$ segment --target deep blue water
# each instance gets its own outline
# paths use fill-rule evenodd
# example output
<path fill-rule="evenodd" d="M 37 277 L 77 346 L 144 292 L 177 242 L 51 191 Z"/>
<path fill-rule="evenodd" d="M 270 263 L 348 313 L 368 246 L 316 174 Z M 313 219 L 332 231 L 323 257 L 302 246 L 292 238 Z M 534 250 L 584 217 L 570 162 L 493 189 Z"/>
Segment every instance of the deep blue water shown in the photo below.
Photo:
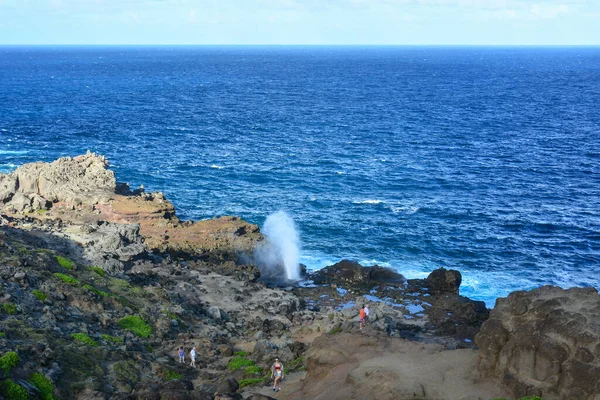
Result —
<path fill-rule="evenodd" d="M 260 225 L 270 213 L 284 209 L 294 218 L 302 235 L 304 264 L 316 269 L 345 257 L 392 266 L 409 277 L 420 277 L 438 267 L 457 268 L 463 273 L 462 293 L 489 302 L 512 291 L 548 284 L 600 286 L 600 48 L 270 47 L 61 47 L 0 47 L 0 169 L 6 172 L 23 163 L 82 153 L 88 149 L 108 156 L 119 180 L 165 192 L 183 218 L 200 219 L 232 213 Z"/>

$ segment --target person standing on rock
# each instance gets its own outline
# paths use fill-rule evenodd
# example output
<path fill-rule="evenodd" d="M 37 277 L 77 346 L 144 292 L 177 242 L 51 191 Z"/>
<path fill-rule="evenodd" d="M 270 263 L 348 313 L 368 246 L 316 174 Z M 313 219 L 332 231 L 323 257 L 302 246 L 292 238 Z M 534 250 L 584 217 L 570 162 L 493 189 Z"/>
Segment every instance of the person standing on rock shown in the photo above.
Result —
<path fill-rule="evenodd" d="M 178 350 L 179 360 L 180 363 L 184 363 L 184 349 L 182 345 Z"/>
<path fill-rule="evenodd" d="M 364 323 L 365 325 L 365 316 L 366 314 L 365 309 L 365 305 L 363 305 L 361 309 L 359 314 L 360 320 L 360 326 L 359 324 L 361 331 L 363 328 Z"/>
<path fill-rule="evenodd" d="M 368 306 L 368 304 L 367 303 L 364 307 L 365 317 L 365 326 L 370 324 L 369 318 L 369 314 L 370 312 Z"/>
<path fill-rule="evenodd" d="M 284 369 L 283 365 L 279 360 L 277 357 L 271 368 L 272 375 L 271 376 L 272 380 L 274 377 L 274 382 L 273 391 L 277 392 L 281 390 L 280 383 L 281 381 L 284 377 Z"/>
<path fill-rule="evenodd" d="M 195 368 L 196 367 L 195 363 L 196 359 L 196 347 L 193 347 L 191 351 L 190 350 L 191 363 L 190 365 Z"/>

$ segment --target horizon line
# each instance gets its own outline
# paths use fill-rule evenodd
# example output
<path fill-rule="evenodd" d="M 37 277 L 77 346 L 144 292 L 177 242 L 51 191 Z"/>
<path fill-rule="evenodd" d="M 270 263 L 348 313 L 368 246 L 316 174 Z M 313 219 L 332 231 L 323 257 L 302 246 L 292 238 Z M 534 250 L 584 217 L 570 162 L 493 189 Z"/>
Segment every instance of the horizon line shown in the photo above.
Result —
<path fill-rule="evenodd" d="M 95 43 L 0 43 L 0 47 L 33 46 L 47 47 L 54 46 L 86 46 L 93 47 L 122 46 L 131 47 L 135 46 L 144 47 L 162 47 L 173 46 L 182 47 L 186 46 L 193 47 L 198 47 L 202 46 L 211 47 L 219 46 L 268 47 L 281 47 L 285 46 L 290 47 L 355 47 L 600 47 L 600 43 L 596 44 L 433 44 L 379 44 L 375 43 L 369 44 L 342 44 L 338 43 L 306 44 L 287 44 L 283 43 L 275 44 L 266 44 L 246 43 L 238 44 L 228 43 L 196 44 L 169 43 L 171 44 L 133 43 L 124 44 L 110 43 L 101 44 Z"/>

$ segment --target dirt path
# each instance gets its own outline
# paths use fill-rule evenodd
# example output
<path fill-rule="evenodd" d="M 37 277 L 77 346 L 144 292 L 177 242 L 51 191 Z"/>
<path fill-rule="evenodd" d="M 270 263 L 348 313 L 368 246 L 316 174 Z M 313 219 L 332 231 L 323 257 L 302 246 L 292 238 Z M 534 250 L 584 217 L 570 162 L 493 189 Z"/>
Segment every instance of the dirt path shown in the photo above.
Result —
<path fill-rule="evenodd" d="M 250 388 L 246 391 L 241 392 L 243 397 L 246 398 L 253 394 L 260 394 L 264 395 L 269 396 L 276 399 L 283 399 L 286 393 L 286 389 L 289 387 L 297 387 L 301 380 L 305 378 L 307 372 L 293 372 L 295 373 L 286 374 L 285 380 L 281 384 L 281 388 L 282 388 L 280 392 L 274 392 L 272 389 L 272 385 L 267 386 Z"/>

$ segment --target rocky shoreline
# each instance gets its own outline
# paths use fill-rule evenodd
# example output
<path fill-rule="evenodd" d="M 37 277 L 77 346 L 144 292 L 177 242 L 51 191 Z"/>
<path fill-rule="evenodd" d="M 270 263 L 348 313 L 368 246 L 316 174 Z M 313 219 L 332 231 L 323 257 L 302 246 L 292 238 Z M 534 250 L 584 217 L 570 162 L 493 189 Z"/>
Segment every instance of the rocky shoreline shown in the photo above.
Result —
<path fill-rule="evenodd" d="M 459 295 L 460 272 L 440 268 L 424 280 L 407 280 L 397 272 L 377 266 L 365 267 L 347 260 L 308 275 L 299 285 L 276 287 L 263 282 L 252 252 L 266 242 L 258 227 L 233 216 L 195 222 L 178 220 L 174 206 L 160 193 L 148 193 L 117 182 L 104 157 L 89 153 L 81 156 L 21 166 L 10 174 L 0 174 L 0 393 L 4 398 L 121 399 L 314 399 L 321 398 L 402 399 L 480 399 L 542 395 L 544 399 L 597 399 L 600 395 L 600 297 L 597 290 L 545 287 L 529 292 L 516 292 L 498 302 L 491 314 L 484 304 Z M 282 392 L 269 392 L 269 367 L 274 355 L 282 359 L 289 376 Z M 198 351 L 197 368 L 178 363 L 176 352 L 180 345 L 188 352 L 195 345 Z M 358 330 L 358 308 L 367 302 L 371 308 L 371 324 L 363 330 Z"/>

